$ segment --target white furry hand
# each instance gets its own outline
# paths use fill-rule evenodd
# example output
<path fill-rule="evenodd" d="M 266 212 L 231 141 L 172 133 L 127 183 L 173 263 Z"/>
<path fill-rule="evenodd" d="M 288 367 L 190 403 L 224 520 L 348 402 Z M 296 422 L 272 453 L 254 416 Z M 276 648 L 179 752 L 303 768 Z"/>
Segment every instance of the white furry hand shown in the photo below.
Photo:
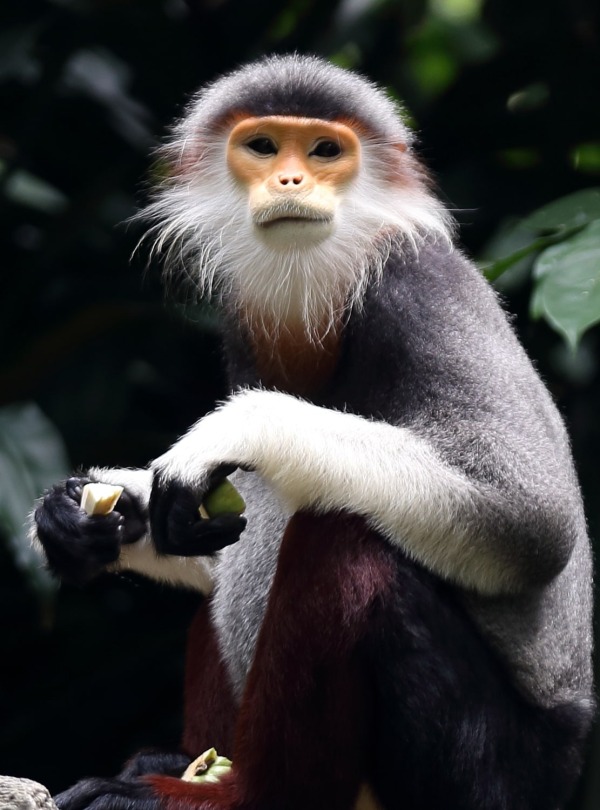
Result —
<path fill-rule="evenodd" d="M 264 442 L 264 430 L 268 426 L 269 414 L 268 402 L 273 393 L 257 390 L 247 390 L 234 395 L 217 409 L 200 420 L 167 452 L 154 461 L 151 466 L 155 477 L 166 483 L 174 481 L 202 492 L 205 488 L 212 472 L 222 466 L 253 468 L 260 466 L 261 446 Z"/>

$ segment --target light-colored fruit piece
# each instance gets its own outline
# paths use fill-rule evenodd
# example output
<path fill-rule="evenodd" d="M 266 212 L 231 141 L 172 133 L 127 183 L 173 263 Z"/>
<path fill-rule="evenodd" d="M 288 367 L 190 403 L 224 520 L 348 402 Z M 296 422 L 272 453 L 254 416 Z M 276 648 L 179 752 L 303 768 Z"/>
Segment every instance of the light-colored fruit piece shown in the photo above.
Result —
<path fill-rule="evenodd" d="M 231 769 L 233 763 L 228 758 L 218 755 L 216 749 L 212 748 L 205 752 L 188 766 L 181 778 L 185 781 L 215 783 Z"/>
<path fill-rule="evenodd" d="M 83 487 L 81 502 L 81 508 L 89 515 L 107 515 L 113 510 L 119 498 L 123 491 L 123 487 L 100 483 L 88 483 Z"/>
<path fill-rule="evenodd" d="M 215 489 L 208 493 L 199 509 L 201 518 L 213 518 L 225 514 L 235 514 L 240 515 L 244 512 L 246 505 L 243 499 L 238 491 L 228 479 L 224 479 Z"/>

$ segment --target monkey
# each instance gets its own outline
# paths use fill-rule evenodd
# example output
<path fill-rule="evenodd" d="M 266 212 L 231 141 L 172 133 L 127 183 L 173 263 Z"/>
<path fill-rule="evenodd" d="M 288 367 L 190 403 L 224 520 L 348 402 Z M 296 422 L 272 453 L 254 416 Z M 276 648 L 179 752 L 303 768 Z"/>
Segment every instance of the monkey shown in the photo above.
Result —
<path fill-rule="evenodd" d="M 494 292 L 455 242 L 452 219 L 434 193 L 401 106 L 368 79 L 316 57 L 295 54 L 262 58 L 218 78 L 195 95 L 159 152 L 167 173 L 144 211 L 152 253 L 162 256 L 167 278 L 184 278 L 220 308 L 230 394 L 161 456 L 141 470 L 92 468 L 49 489 L 36 506 L 32 534 L 52 572 L 67 581 L 85 583 L 104 571 L 132 571 L 204 595 L 188 639 L 181 752 L 142 752 L 116 778 L 87 778 L 55 797 L 60 810 L 268 810 L 378 808 L 489 810 L 560 810 L 576 784 L 593 713 L 591 553 L 580 492 L 565 425 Z M 217 783 L 199 784 L 179 779 L 189 761 L 211 745 L 233 759 L 233 767 Z M 246 514 L 200 518 L 197 505 L 227 475 L 246 499 Z M 87 517 L 78 505 L 87 480 L 123 485 L 124 491 L 112 515 Z"/>

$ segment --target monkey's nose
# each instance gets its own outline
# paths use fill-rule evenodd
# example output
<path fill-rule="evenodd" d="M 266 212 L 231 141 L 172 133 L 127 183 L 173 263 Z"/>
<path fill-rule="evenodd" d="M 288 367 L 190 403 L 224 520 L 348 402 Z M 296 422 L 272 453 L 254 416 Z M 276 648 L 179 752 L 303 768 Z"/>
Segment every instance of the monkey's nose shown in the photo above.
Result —
<path fill-rule="evenodd" d="M 303 174 L 299 172 L 293 173 L 280 173 L 278 176 L 278 181 L 281 185 L 286 186 L 291 184 L 297 186 L 302 184 L 304 178 Z"/>

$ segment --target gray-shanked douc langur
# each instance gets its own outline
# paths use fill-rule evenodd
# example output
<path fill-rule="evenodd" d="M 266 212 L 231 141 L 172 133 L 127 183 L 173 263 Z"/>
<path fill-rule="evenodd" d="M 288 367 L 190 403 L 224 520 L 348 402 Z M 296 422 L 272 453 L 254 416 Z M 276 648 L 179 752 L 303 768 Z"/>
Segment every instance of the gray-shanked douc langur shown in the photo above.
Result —
<path fill-rule="evenodd" d="M 181 273 L 220 306 L 231 395 L 145 470 L 94 469 L 51 488 L 37 507 L 33 532 L 53 572 L 67 581 L 84 582 L 103 571 L 132 571 L 207 595 L 190 630 L 182 750 L 176 754 L 139 754 L 116 779 L 86 779 L 55 798 L 61 810 L 322 810 L 348 810 L 357 806 L 419 810 L 552 810 L 563 807 L 577 777 L 592 713 L 590 551 L 580 495 L 563 422 L 485 280 L 452 243 L 450 218 L 432 193 L 398 106 L 370 82 L 317 58 L 287 56 L 266 58 L 219 79 L 195 96 L 160 153 L 170 171 L 143 215 L 152 224 L 148 237 L 170 273 Z M 233 480 L 248 504 L 245 515 L 198 516 L 204 494 L 235 469 Z M 212 745 L 233 760 L 233 768 L 214 784 L 179 779 L 190 760 Z M 124 485 L 125 490 L 112 515 L 89 517 L 78 506 L 85 480 Z"/>

